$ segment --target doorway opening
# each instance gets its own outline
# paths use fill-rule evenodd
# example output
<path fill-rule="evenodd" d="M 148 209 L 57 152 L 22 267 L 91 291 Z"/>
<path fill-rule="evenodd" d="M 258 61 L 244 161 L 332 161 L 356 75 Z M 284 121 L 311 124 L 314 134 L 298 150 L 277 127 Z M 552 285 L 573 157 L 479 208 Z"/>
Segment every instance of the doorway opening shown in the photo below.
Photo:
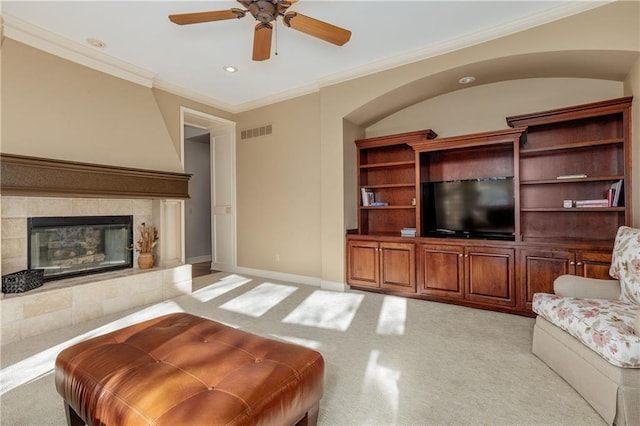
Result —
<path fill-rule="evenodd" d="M 193 175 L 189 184 L 189 192 L 191 199 L 185 202 L 185 221 L 184 226 L 186 262 L 194 265 L 193 273 L 201 275 L 209 271 L 218 271 L 233 272 L 236 267 L 236 223 L 235 206 L 236 202 L 235 161 L 235 123 L 212 115 L 181 107 L 182 125 L 182 159 L 185 171 Z"/>

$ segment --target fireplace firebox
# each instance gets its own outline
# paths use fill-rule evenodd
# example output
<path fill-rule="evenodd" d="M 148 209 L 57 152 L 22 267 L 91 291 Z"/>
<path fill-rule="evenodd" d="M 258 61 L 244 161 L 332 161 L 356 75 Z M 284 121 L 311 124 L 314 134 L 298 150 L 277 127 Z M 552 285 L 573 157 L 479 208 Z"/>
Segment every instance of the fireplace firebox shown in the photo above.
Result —
<path fill-rule="evenodd" d="M 44 281 L 61 279 L 74 276 L 86 275 L 133 267 L 133 216 L 79 216 L 75 217 L 33 217 L 27 219 L 28 245 L 28 269 L 44 269 Z"/>

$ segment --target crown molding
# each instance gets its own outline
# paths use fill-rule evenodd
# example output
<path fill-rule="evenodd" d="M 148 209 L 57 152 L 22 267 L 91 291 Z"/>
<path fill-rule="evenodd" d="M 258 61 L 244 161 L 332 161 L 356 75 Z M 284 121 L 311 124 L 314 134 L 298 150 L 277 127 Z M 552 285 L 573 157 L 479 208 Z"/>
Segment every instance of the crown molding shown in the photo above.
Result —
<path fill-rule="evenodd" d="M 262 107 L 279 102 L 317 92 L 320 90 L 320 86 L 316 84 L 308 85 L 289 90 L 248 102 L 234 105 L 222 102 L 218 100 L 199 93 L 187 88 L 164 81 L 160 79 L 153 79 L 153 87 L 216 108 L 221 109 L 227 112 L 236 114 Z"/>
<path fill-rule="evenodd" d="M 265 97 L 252 101 L 240 104 L 238 107 L 241 112 L 263 107 L 271 104 L 284 101 L 306 95 L 319 92 L 321 88 L 320 85 L 314 83 L 278 93 L 271 96 Z"/>
<path fill-rule="evenodd" d="M 8 14 L 3 14 L 3 35 L 9 38 L 35 48 L 110 75 L 147 87 L 152 87 L 152 83 L 155 73 L 124 61 L 119 60 L 108 55 L 97 51 L 93 48 L 79 44 Z"/>
<path fill-rule="evenodd" d="M 152 80 L 153 87 L 191 100 L 197 102 L 232 113 L 243 112 L 237 109 L 238 107 L 221 101 L 184 87 L 156 78 Z"/>

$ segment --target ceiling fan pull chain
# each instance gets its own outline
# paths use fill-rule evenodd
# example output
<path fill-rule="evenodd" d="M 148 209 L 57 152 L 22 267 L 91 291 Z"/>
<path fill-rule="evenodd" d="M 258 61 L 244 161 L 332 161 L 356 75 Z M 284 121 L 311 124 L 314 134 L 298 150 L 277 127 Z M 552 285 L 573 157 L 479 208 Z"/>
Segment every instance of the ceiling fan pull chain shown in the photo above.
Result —
<path fill-rule="evenodd" d="M 279 55 L 278 54 L 278 21 L 279 20 L 275 19 L 275 56 Z"/>

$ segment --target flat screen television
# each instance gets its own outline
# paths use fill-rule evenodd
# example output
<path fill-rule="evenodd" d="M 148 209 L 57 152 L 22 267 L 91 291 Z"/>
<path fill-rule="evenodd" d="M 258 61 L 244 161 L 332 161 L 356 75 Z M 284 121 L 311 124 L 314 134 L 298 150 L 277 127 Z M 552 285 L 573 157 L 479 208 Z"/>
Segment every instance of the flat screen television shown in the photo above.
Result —
<path fill-rule="evenodd" d="M 494 177 L 489 178 L 421 183 L 422 219 L 422 237 L 446 237 L 515 240 L 515 217 L 513 177 Z"/>

